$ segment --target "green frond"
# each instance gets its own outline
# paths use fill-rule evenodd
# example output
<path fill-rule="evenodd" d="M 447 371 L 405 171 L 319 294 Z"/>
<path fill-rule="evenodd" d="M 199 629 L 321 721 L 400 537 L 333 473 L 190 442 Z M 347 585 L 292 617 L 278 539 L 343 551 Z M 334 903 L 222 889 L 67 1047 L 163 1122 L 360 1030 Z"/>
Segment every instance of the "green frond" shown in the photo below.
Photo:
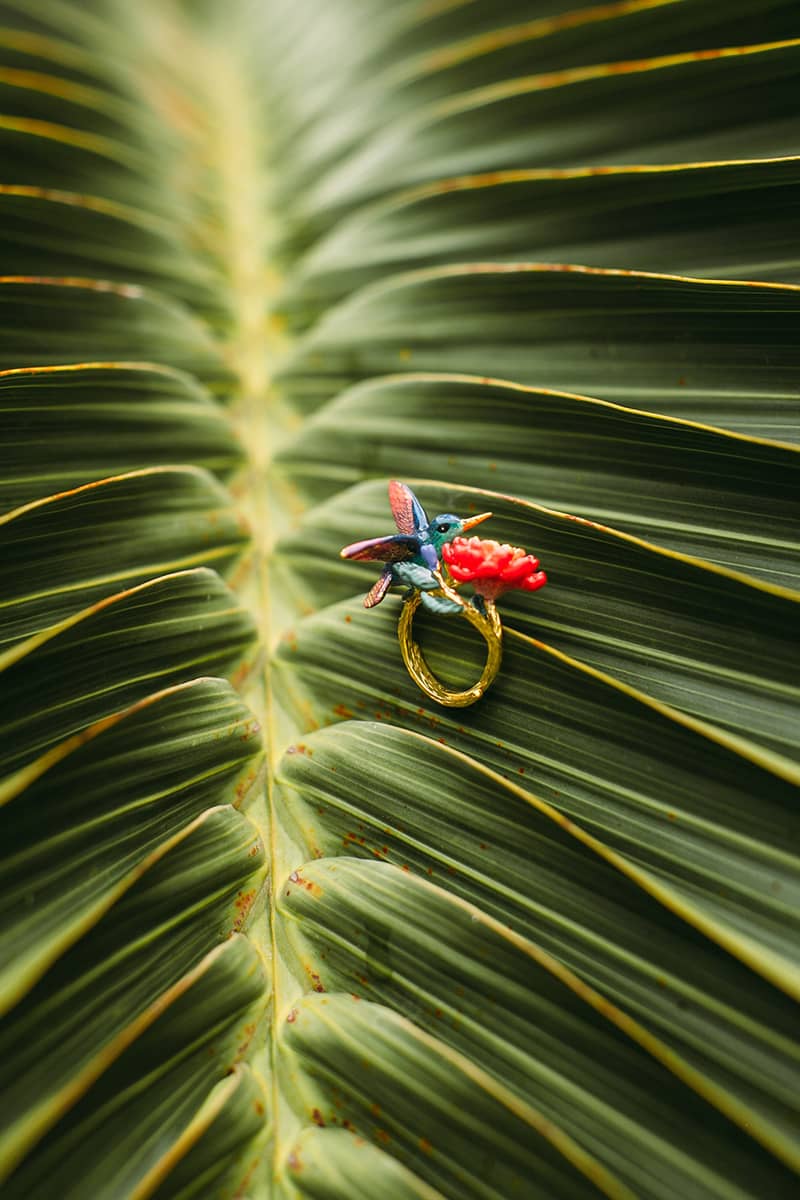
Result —
<path fill-rule="evenodd" d="M 0 0 L 0 1068 L 0 1182 L 10 1200 L 790 1200 L 800 1167 L 800 853 L 798 740 L 800 175 L 797 136 L 800 41 L 794 0 L 500 0 L 139 0 Z M 535 552 L 549 577 L 543 592 L 505 596 L 503 670 L 485 697 L 470 708 L 442 708 L 418 690 L 402 664 L 396 634 L 400 598 L 363 610 L 376 565 L 341 560 L 341 546 L 390 529 L 387 480 L 409 482 L 429 512 L 494 513 L 485 535 Z M 440 678 L 465 687 L 481 674 L 483 645 L 468 623 L 427 613 L 417 621 L 428 662 Z"/>

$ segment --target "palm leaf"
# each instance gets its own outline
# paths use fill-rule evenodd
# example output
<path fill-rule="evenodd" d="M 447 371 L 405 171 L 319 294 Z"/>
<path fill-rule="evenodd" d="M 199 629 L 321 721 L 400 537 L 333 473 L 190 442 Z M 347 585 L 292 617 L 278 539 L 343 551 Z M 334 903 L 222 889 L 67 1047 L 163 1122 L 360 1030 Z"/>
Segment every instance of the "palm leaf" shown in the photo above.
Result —
<path fill-rule="evenodd" d="M 5 917 L 0 966 L 0 1176 L 11 1199 L 285 1198 L 757 1200 L 795 1195 L 798 1145 L 797 523 L 798 211 L 796 4 L 647 0 L 604 4 L 260 0 L 160 2 L 5 0 L 0 5 L 0 410 L 2 414 L 0 652 L 0 899 Z M 449 710 L 427 701 L 404 671 L 395 638 L 397 600 L 363 611 L 375 566 L 341 561 L 339 547 L 391 529 L 388 479 L 408 480 L 429 512 L 494 512 L 490 536 L 531 548 L 549 573 L 547 590 L 507 601 L 504 671 L 479 705 Z M 466 685 L 481 672 L 478 640 L 456 621 L 419 618 L 427 657 L 438 676 Z"/>

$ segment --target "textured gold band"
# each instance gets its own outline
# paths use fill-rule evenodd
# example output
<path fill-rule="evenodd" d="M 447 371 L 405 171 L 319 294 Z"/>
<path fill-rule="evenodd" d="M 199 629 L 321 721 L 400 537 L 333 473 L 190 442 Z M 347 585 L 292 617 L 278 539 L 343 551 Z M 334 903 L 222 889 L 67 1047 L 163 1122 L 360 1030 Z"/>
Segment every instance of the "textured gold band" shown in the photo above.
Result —
<path fill-rule="evenodd" d="M 481 698 L 498 673 L 502 656 L 502 625 L 495 606 L 492 601 L 487 601 L 485 615 L 466 602 L 442 580 L 441 594 L 461 604 L 461 614 L 481 633 L 487 644 L 487 659 L 480 679 L 468 689 L 453 692 L 442 684 L 431 671 L 413 634 L 413 620 L 421 601 L 421 594 L 417 591 L 403 603 L 398 624 L 398 636 L 403 660 L 410 675 L 427 696 L 441 705 L 451 707 L 464 707 L 472 704 Z"/>

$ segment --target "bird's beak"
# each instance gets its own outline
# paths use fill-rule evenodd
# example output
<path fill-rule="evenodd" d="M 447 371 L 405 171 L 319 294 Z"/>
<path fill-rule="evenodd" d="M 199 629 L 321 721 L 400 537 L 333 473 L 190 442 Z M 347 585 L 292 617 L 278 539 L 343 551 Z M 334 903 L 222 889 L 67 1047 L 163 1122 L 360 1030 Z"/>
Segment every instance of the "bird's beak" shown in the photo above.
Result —
<path fill-rule="evenodd" d="M 462 530 L 466 531 L 476 526 L 480 523 L 493 516 L 493 512 L 485 512 L 462 522 Z"/>

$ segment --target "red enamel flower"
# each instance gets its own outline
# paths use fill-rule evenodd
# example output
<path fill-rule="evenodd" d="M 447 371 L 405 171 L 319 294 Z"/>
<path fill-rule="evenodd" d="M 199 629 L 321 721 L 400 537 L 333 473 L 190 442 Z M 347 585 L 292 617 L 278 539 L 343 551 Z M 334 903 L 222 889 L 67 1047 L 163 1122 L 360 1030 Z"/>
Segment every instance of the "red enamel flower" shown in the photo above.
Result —
<path fill-rule="evenodd" d="M 474 536 L 470 538 L 457 537 L 442 547 L 442 554 L 454 580 L 461 583 L 471 583 L 476 593 L 489 600 L 494 600 L 508 590 L 517 589 L 535 592 L 547 582 L 545 571 L 539 570 L 539 560 L 521 548 Z"/>

